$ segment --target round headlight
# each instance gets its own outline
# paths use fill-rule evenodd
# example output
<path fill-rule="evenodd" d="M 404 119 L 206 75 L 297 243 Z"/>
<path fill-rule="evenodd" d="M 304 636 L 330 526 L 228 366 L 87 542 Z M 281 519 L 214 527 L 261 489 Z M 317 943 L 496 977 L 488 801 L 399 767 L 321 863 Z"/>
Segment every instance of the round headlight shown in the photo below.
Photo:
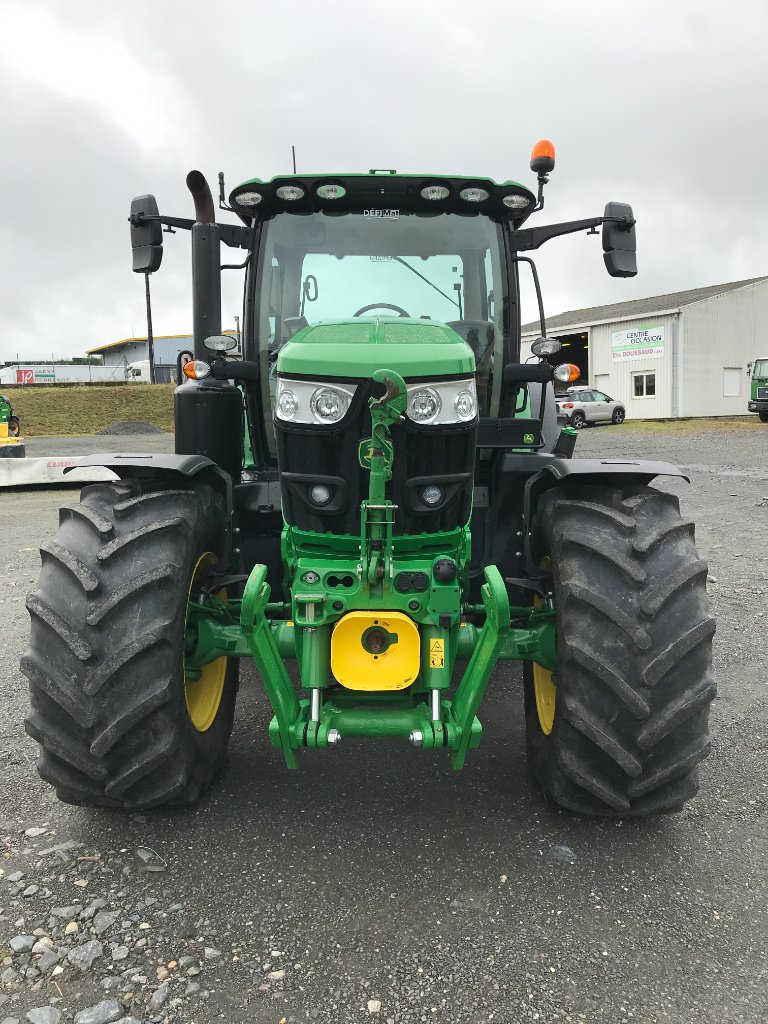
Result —
<path fill-rule="evenodd" d="M 319 507 L 325 506 L 331 501 L 332 495 L 331 489 L 327 486 L 322 484 L 316 484 L 310 488 L 309 493 L 310 502 Z"/>
<path fill-rule="evenodd" d="M 288 420 L 292 419 L 295 415 L 298 408 L 298 402 L 294 393 L 287 389 L 282 389 L 277 400 L 278 417 Z"/>
<path fill-rule="evenodd" d="M 460 198 L 466 201 L 478 203 L 483 202 L 489 198 L 489 192 L 483 189 L 476 187 L 470 187 L 460 190 L 459 194 Z"/>
<path fill-rule="evenodd" d="M 441 401 L 437 392 L 433 388 L 424 387 L 413 391 L 409 396 L 408 409 L 408 415 L 415 423 L 429 423 L 437 417 L 441 409 Z"/>
<path fill-rule="evenodd" d="M 450 193 L 450 189 L 442 185 L 433 184 L 423 187 L 420 192 L 422 198 L 433 201 L 443 200 L 449 197 Z"/>
<path fill-rule="evenodd" d="M 344 197 L 346 194 L 346 189 L 341 185 L 333 183 L 328 183 L 319 186 L 316 191 L 317 196 L 324 199 L 336 199 Z"/>
<path fill-rule="evenodd" d="M 285 185 L 277 188 L 275 193 L 278 198 L 288 201 L 294 201 L 302 199 L 304 197 L 305 193 L 304 189 L 297 185 Z"/>
<path fill-rule="evenodd" d="M 252 191 L 248 191 L 239 194 L 235 200 L 238 206 L 251 207 L 258 205 L 262 201 L 263 196 L 260 192 Z"/>
<path fill-rule="evenodd" d="M 322 387 L 314 391 L 310 400 L 310 406 L 313 413 L 318 420 L 325 423 L 335 422 L 342 418 L 348 407 L 348 397 L 343 393 L 329 387 Z"/>
<path fill-rule="evenodd" d="M 474 397 L 471 391 L 464 390 L 458 393 L 454 401 L 454 409 L 458 419 L 464 421 L 471 420 L 475 415 L 476 410 Z"/>
<path fill-rule="evenodd" d="M 525 196 L 517 194 L 511 194 L 503 196 L 502 203 L 509 208 L 519 210 L 526 209 L 530 204 L 530 199 Z"/>
<path fill-rule="evenodd" d="M 443 492 L 441 488 L 435 485 L 429 485 L 422 490 L 421 494 L 421 498 L 424 504 L 433 507 L 439 505 L 443 499 Z"/>

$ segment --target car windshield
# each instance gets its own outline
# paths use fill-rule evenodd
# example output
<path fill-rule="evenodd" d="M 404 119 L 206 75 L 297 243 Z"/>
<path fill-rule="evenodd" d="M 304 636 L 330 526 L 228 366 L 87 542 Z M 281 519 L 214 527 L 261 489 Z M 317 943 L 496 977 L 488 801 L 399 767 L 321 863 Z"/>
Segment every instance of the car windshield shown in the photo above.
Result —
<path fill-rule="evenodd" d="M 768 378 L 768 359 L 757 359 L 754 364 L 752 375 L 755 378 Z"/>
<path fill-rule="evenodd" d="M 493 366 L 502 363 L 504 274 L 503 240 L 500 226 L 486 216 L 437 213 L 410 213 L 392 210 L 352 212 L 282 213 L 267 221 L 262 232 L 259 281 L 255 298 L 263 387 L 271 392 L 262 396 L 270 405 L 274 397 L 274 370 L 279 348 L 301 328 L 323 321 L 359 317 L 411 317 L 447 323 L 467 340 L 474 350 L 481 403 L 487 408 L 500 398 L 501 374 L 493 381 Z"/>

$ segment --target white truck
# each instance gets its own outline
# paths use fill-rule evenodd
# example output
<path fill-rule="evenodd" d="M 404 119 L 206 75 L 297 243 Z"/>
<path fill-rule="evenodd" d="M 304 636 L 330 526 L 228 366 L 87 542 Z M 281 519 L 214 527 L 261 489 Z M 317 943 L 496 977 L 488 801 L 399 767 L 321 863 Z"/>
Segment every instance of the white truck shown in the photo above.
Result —
<path fill-rule="evenodd" d="M 150 383 L 150 365 L 149 360 L 140 360 L 127 364 L 125 371 L 126 383 Z"/>

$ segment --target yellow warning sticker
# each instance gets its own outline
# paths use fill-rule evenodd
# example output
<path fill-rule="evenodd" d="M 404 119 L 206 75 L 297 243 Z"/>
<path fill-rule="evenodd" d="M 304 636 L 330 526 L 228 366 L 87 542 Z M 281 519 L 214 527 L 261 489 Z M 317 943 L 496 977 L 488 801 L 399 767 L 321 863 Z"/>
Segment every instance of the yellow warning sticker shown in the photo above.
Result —
<path fill-rule="evenodd" d="M 441 638 L 436 638 L 431 641 L 429 654 L 430 662 L 430 668 L 444 668 L 444 647 L 445 641 Z"/>

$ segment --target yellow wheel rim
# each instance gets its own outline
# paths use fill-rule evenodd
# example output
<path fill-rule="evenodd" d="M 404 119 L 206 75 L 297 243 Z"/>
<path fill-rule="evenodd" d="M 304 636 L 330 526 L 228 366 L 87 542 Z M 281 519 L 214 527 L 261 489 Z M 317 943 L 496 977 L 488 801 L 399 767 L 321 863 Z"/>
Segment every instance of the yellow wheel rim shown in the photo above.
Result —
<path fill-rule="evenodd" d="M 227 656 L 223 656 L 202 667 L 198 680 L 185 680 L 185 696 L 188 714 L 192 724 L 197 731 L 205 733 L 212 725 L 218 712 L 223 692 L 227 666 Z M 195 581 L 209 565 L 215 564 L 218 560 L 212 552 L 206 552 L 198 559 L 193 572 L 189 591 L 190 597 Z M 221 589 L 216 596 L 225 599 L 227 590 Z"/>
<path fill-rule="evenodd" d="M 556 686 L 554 682 L 552 672 L 533 661 L 533 674 L 534 690 L 539 723 L 543 733 L 549 735 L 553 730 L 556 704 Z M 548 570 L 551 566 L 550 560 L 547 556 L 541 563 L 540 568 Z M 541 597 L 537 595 L 534 601 L 534 606 L 541 607 L 544 603 Z"/>

